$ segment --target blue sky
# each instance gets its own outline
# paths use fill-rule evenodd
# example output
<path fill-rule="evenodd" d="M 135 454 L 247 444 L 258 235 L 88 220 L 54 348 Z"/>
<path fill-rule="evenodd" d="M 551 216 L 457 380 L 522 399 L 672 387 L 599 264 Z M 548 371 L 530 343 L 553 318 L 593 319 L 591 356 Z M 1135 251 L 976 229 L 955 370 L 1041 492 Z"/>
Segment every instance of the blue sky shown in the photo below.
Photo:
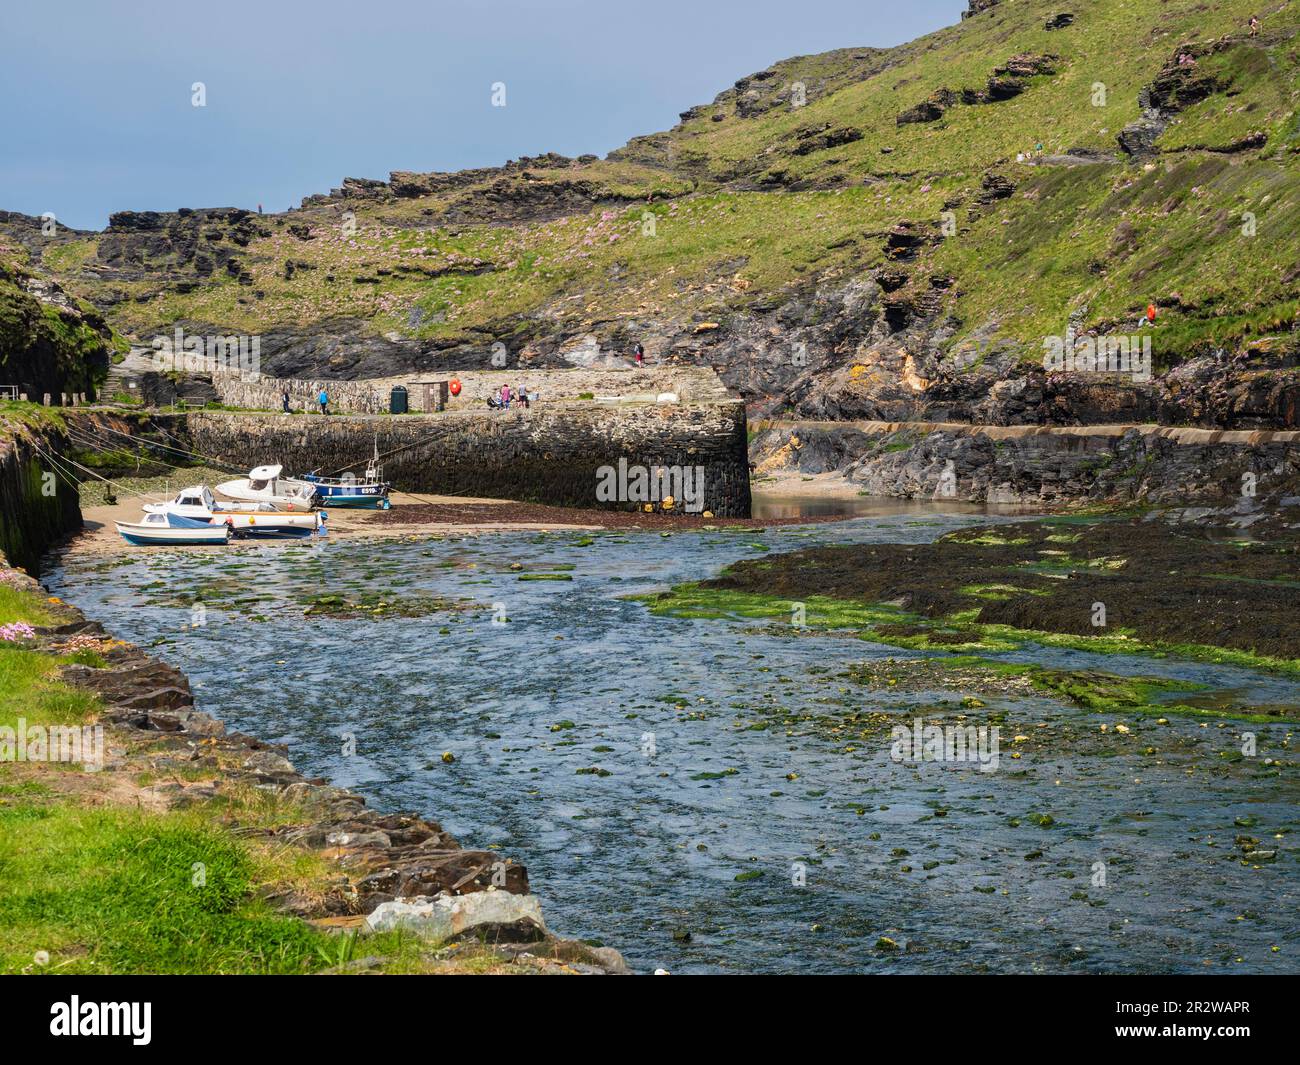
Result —
<path fill-rule="evenodd" d="M 513 0 L 293 2 L 230 0 L 205 5 L 162 0 L 44 0 L 38 4 L 7 4 L 0 82 L 0 208 L 37 215 L 50 210 L 73 228 L 103 228 L 111 211 L 231 205 L 279 211 L 350 176 L 386 178 L 390 170 L 454 170 L 548 151 L 604 154 L 635 135 L 669 128 L 686 107 L 707 101 L 738 78 L 786 57 L 840 47 L 897 44 L 957 21 L 965 0 L 663 0 L 635 5 L 611 0 Z M 492 83 L 505 83 L 507 107 L 491 107 Z M 192 84 L 206 84 L 207 106 L 191 106 Z"/>

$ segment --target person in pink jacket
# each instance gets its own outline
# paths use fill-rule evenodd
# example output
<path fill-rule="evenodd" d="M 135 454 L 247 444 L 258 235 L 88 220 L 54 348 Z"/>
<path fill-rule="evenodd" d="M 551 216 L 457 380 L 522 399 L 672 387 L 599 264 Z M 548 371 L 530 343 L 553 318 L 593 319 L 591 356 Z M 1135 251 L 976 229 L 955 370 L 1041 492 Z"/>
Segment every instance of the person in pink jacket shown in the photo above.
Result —
<path fill-rule="evenodd" d="M 510 406 L 511 392 L 509 384 L 503 384 L 501 388 L 501 399 L 503 409 L 509 409 Z"/>

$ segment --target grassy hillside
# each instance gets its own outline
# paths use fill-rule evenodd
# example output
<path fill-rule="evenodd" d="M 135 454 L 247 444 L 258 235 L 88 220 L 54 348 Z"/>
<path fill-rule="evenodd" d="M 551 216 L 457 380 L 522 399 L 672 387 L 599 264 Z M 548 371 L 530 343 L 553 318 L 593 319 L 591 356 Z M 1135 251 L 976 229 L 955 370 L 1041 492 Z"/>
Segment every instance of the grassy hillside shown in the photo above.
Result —
<path fill-rule="evenodd" d="M 183 242 L 131 241 L 115 232 L 59 241 L 42 256 L 42 267 L 104 306 L 118 329 L 143 337 L 180 319 L 248 333 L 354 318 L 374 333 L 440 350 L 504 340 L 511 349 L 591 332 L 617 347 L 643 336 L 655 358 L 681 352 L 699 332 L 772 311 L 792 296 L 886 273 L 887 300 L 876 309 L 878 339 L 923 319 L 930 328 L 917 344 L 952 356 L 976 340 L 1032 361 L 1041 358 L 1043 336 L 1066 327 L 1132 330 L 1149 301 L 1161 308 L 1157 361 L 1166 367 L 1219 345 L 1239 346 L 1294 330 L 1300 241 L 1299 11 L 1283 2 L 1262 9 L 1252 0 L 1092 0 L 1061 26 L 1059 0 L 1002 0 L 990 9 L 896 49 L 849 48 L 780 62 L 687 112 L 673 130 L 635 139 L 608 159 L 548 157 L 461 175 L 395 174 L 389 183 L 353 182 L 286 215 L 260 218 L 231 245 L 224 270 L 194 266 L 224 241 L 220 225 Z M 888 235 L 898 223 L 912 223 L 916 238 L 904 256 Z M 841 369 L 854 358 L 831 340 L 821 372 Z M 1251 14 L 1263 20 L 1258 37 L 1248 35 Z"/>

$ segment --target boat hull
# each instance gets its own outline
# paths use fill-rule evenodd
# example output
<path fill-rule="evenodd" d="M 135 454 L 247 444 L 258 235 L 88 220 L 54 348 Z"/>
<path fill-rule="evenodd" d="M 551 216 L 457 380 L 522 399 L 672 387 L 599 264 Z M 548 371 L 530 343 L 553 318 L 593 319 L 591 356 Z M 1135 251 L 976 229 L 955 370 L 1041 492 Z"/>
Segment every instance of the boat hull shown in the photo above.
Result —
<path fill-rule="evenodd" d="M 322 499 L 320 505 L 327 508 L 376 509 L 386 510 L 390 509 L 391 505 L 386 495 L 347 495 L 337 494 Z"/>
<path fill-rule="evenodd" d="M 385 482 L 344 482 L 322 479 L 311 473 L 301 479 L 314 487 L 322 505 L 367 506 L 378 506 L 378 500 L 387 497 L 391 486 Z M 365 504 L 364 499 L 376 500 L 371 504 Z"/>
<path fill-rule="evenodd" d="M 226 482 L 216 486 L 215 491 L 225 497 L 243 502 L 269 504 L 281 510 L 292 512 L 307 512 L 314 508 L 315 498 L 305 498 L 301 496 L 292 496 L 251 490 L 240 482 Z"/>
<path fill-rule="evenodd" d="M 115 528 L 127 543 L 137 546 L 225 545 L 231 537 L 231 531 L 225 526 L 197 528 L 175 528 L 166 526 L 148 527 L 133 523 L 115 522 Z"/>

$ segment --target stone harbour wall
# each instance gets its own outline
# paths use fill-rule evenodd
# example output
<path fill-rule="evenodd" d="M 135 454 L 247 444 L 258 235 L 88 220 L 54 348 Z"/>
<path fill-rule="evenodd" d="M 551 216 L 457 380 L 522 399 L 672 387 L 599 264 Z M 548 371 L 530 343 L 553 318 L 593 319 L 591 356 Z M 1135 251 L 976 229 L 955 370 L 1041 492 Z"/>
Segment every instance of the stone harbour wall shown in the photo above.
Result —
<path fill-rule="evenodd" d="M 12 565 L 35 575 L 45 552 L 62 537 L 83 527 L 77 485 L 44 456 L 52 454 L 61 456 L 67 449 L 67 439 L 58 430 L 10 426 L 0 428 L 0 555 Z"/>
<path fill-rule="evenodd" d="M 748 517 L 751 510 L 745 409 L 739 399 L 724 402 L 651 404 L 539 403 L 526 410 L 497 411 L 470 409 L 426 415 L 290 415 L 196 411 L 185 415 L 188 439 L 196 452 L 243 467 L 279 462 L 291 476 L 314 470 L 333 476 L 347 467 L 359 475 L 377 445 L 387 478 L 399 491 L 501 498 L 565 506 L 629 508 L 636 500 L 607 503 L 596 496 L 600 468 L 625 460 L 629 466 L 702 467 L 704 484 L 702 508 L 719 517 Z"/>

